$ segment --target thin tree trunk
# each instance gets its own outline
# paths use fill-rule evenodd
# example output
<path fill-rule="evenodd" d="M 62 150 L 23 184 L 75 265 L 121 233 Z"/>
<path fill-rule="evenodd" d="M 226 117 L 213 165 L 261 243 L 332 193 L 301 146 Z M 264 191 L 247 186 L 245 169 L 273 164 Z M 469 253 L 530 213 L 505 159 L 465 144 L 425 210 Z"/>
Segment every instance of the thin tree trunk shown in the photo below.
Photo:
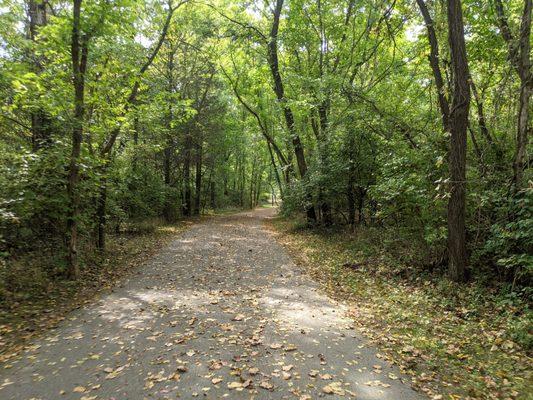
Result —
<path fill-rule="evenodd" d="M 200 133 L 197 138 L 196 149 L 196 153 L 195 157 L 196 161 L 195 184 L 195 192 L 194 211 L 194 215 L 200 215 L 200 208 L 202 188 L 202 171 L 203 153 L 202 138 Z"/>
<path fill-rule="evenodd" d="M 262 177 L 262 173 L 259 173 L 257 177 L 257 183 L 255 193 L 255 203 L 254 207 L 258 205 L 259 205 L 261 191 Z"/>
<path fill-rule="evenodd" d="M 185 153 L 183 171 L 184 190 L 183 209 L 183 216 L 190 216 L 192 209 L 191 187 L 190 176 L 191 156 L 192 148 L 192 144 L 191 135 L 187 131 L 185 141 Z"/>
<path fill-rule="evenodd" d="M 216 184 L 215 180 L 213 176 L 215 174 L 214 171 L 214 167 L 212 167 L 209 177 L 209 183 L 208 188 L 209 186 L 209 197 L 210 201 L 209 202 L 210 206 L 214 211 L 216 208 Z"/>
<path fill-rule="evenodd" d="M 355 213 L 356 211 L 355 207 L 354 184 L 353 180 L 350 175 L 348 182 L 346 191 L 347 198 L 348 218 L 348 222 L 353 228 L 355 225 Z"/>
<path fill-rule="evenodd" d="M 440 107 L 442 123 L 444 131 L 448 132 L 450 128 L 449 125 L 449 118 L 450 112 L 448 100 L 445 94 L 446 91 L 443 77 L 441 72 L 438 39 L 435 31 L 434 22 L 424 1 L 425 0 L 416 0 L 422 14 L 427 31 L 430 45 L 430 51 L 429 60 L 433 73 L 437 90 L 439 106 Z"/>
<path fill-rule="evenodd" d="M 348 151 L 349 157 L 348 177 L 347 190 L 348 216 L 348 220 L 351 226 L 355 227 L 356 220 L 355 217 L 356 209 L 355 204 L 356 200 L 354 190 L 355 192 L 355 164 L 353 146 L 353 138 L 350 137 L 348 145 L 350 150 Z"/>
<path fill-rule="evenodd" d="M 52 130 L 51 123 L 51 119 L 44 109 L 40 108 L 31 112 L 32 149 L 36 151 L 50 143 Z M 37 44 L 39 30 L 48 23 L 48 19 L 45 1 L 29 0 L 27 3 L 28 7 L 29 31 L 30 40 Z M 34 70 L 37 75 L 43 73 L 43 61 L 42 57 L 34 53 L 31 56 Z"/>
<path fill-rule="evenodd" d="M 97 247 L 100 252 L 104 252 L 106 247 L 106 237 L 105 233 L 106 221 L 107 190 L 107 169 L 105 166 L 104 169 L 101 180 L 100 185 L 98 201 L 97 208 L 97 221 L 98 225 L 97 230 L 98 235 L 97 242 Z"/>
<path fill-rule="evenodd" d="M 524 80 L 521 84 L 519 106 L 519 112 L 517 134 L 516 142 L 517 142 L 513 166 L 514 172 L 513 183 L 514 181 L 515 190 L 519 190 L 523 185 L 523 172 L 525 168 L 526 150 L 528 144 L 529 120 L 529 107 L 531 95 L 531 89 L 527 86 L 531 86 L 531 74 L 528 80 Z"/>
<path fill-rule="evenodd" d="M 254 197 L 255 199 L 254 192 L 255 181 L 256 169 L 256 165 L 254 162 L 252 165 L 252 172 L 250 182 L 249 198 L 250 204 L 250 208 L 254 208 Z"/>
<path fill-rule="evenodd" d="M 167 137 L 167 144 L 164 150 L 163 170 L 164 176 L 164 183 L 166 188 L 169 189 L 171 188 L 171 172 L 172 150 L 172 146 L 171 139 Z M 167 195 L 165 199 L 165 205 L 163 210 L 165 221 L 170 223 L 174 221 L 173 203 L 173 199 L 168 196 L 170 190 L 168 190 Z"/>
<path fill-rule="evenodd" d="M 239 203 L 241 207 L 244 207 L 244 193 L 246 180 L 245 177 L 245 160 L 243 160 L 241 164 L 241 173 L 240 192 L 240 201 Z"/>
<path fill-rule="evenodd" d="M 476 86 L 471 76 L 470 79 L 470 85 L 473 96 L 476 104 L 478 117 L 478 124 L 482 135 L 493 150 L 497 151 L 496 144 L 489 131 L 486 122 L 484 111 L 483 102 L 480 96 Z"/>
<path fill-rule="evenodd" d="M 80 37 L 80 30 L 81 8 L 82 0 L 74 0 L 73 11 L 73 21 L 71 37 L 71 51 L 72 69 L 74 89 L 74 112 L 72 136 L 72 147 L 71 151 L 67 189 L 70 206 L 67 221 L 67 239 L 68 245 L 67 256 L 68 274 L 70 278 L 77 279 L 79 275 L 78 244 L 78 237 L 77 224 L 79 216 L 79 195 L 78 191 L 79 175 L 79 160 L 83 135 L 83 122 L 85 109 L 84 104 L 84 93 L 85 75 L 88 53 L 88 36 Z"/>
<path fill-rule="evenodd" d="M 531 94 L 533 90 L 533 75 L 531 69 L 531 26 L 532 18 L 533 0 L 524 0 L 524 6 L 521 21 L 518 39 L 514 37 L 511 31 L 504 10 L 502 0 L 494 0 L 495 7 L 501 34 L 507 44 L 509 58 L 520 79 L 520 90 L 519 105 L 517 123 L 516 147 L 513 165 L 513 184 L 515 192 L 523 186 L 523 173 L 525 164 L 526 150 L 528 144 L 529 124 L 529 106 Z"/>
<path fill-rule="evenodd" d="M 451 61 L 453 73 L 453 94 L 450 118 L 450 126 L 451 138 L 449 158 L 451 177 L 450 198 L 448 204 L 448 231 L 449 273 L 451 278 L 456 281 L 463 281 L 465 277 L 467 260 L 465 219 L 466 197 L 466 154 L 468 119 L 470 99 L 469 74 L 466 51 L 461 0 L 448 0 L 448 18 L 449 40 L 451 55 Z"/>
<path fill-rule="evenodd" d="M 163 165 L 164 175 L 164 181 L 166 190 L 166 194 L 164 210 L 164 217 L 167 223 L 173 222 L 174 218 L 173 211 L 174 207 L 173 200 L 169 195 L 171 192 L 171 169 L 173 144 L 172 135 L 173 107 L 173 102 L 169 100 L 166 121 L 166 146 L 164 150 L 164 161 Z M 174 53 L 171 49 L 166 65 L 167 69 L 166 71 L 168 80 L 167 83 L 167 93 L 172 94 L 174 90 L 173 80 L 174 60 Z"/>
<path fill-rule="evenodd" d="M 283 190 L 279 173 L 277 169 L 277 168 L 275 160 L 270 143 L 270 142 L 267 141 L 267 146 L 268 148 L 272 166 L 275 176 L 280 192 L 280 196 L 283 197 Z"/>

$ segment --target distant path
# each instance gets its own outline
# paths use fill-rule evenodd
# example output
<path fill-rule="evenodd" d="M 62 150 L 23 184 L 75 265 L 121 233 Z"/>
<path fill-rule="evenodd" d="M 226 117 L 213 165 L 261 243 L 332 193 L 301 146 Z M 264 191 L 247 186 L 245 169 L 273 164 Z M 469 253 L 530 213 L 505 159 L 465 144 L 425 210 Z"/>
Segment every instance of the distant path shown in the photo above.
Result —
<path fill-rule="evenodd" d="M 0 367 L 0 399 L 85 399 L 130 400 L 192 398 L 221 399 L 278 399 L 355 398 L 350 394 L 355 392 L 357 400 L 396 400 L 425 398 L 402 383 L 403 376 L 384 361 L 375 357 L 375 349 L 368 348 L 345 317 L 343 307 L 322 294 L 315 283 L 297 269 L 284 250 L 262 226 L 262 219 L 273 214 L 271 209 L 260 210 L 209 219 L 177 237 L 170 245 L 142 267 L 124 284 L 94 303 L 71 314 L 64 323 L 41 339 L 17 361 Z"/>

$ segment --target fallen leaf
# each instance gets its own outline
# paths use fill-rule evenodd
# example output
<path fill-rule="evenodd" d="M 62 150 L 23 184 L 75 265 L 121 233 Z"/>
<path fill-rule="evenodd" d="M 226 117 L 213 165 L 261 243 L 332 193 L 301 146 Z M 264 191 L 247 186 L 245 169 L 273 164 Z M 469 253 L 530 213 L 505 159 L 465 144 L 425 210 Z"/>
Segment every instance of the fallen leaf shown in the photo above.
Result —
<path fill-rule="evenodd" d="M 268 390 L 272 390 L 274 388 L 273 384 L 270 381 L 264 380 L 260 382 L 259 386 L 264 389 Z"/>
<path fill-rule="evenodd" d="M 243 384 L 244 383 L 235 381 L 233 382 L 229 382 L 227 385 L 228 388 L 230 389 L 234 389 L 243 388 Z"/>
<path fill-rule="evenodd" d="M 346 392 L 342 387 L 342 383 L 340 382 L 332 382 L 332 383 L 322 388 L 322 392 L 326 393 L 327 394 L 335 394 L 341 396 L 345 396 Z"/>

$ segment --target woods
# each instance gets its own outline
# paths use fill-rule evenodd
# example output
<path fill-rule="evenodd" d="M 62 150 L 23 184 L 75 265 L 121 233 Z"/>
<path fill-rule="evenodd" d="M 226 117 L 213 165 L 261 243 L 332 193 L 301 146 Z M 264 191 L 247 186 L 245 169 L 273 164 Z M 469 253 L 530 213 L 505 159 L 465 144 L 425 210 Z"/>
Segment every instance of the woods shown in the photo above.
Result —
<path fill-rule="evenodd" d="M 381 289 L 412 288 L 415 294 L 437 287 L 427 295 L 412 299 L 409 292 L 393 300 L 407 310 L 426 304 L 427 321 L 439 320 L 453 334 L 454 324 L 446 325 L 450 313 L 475 315 L 492 326 L 486 336 L 501 339 L 490 352 L 499 351 L 507 341 L 527 352 L 531 352 L 531 282 L 533 275 L 533 181 L 530 144 L 533 83 L 531 48 L 532 0 L 163 0 L 2 0 L 0 4 L 0 331 L 6 327 L 1 322 L 27 306 L 70 290 L 71 295 L 88 282 L 101 282 L 103 271 L 144 239 L 154 241 L 161 232 L 207 215 L 254 208 L 270 203 L 279 205 L 280 224 L 292 224 L 291 233 L 306 238 L 295 247 L 297 253 L 323 251 L 328 257 L 316 256 L 320 269 L 335 261 L 334 274 L 321 276 L 341 292 L 350 291 L 354 273 L 375 284 L 364 292 L 389 308 Z M 508 376 L 495 371 L 500 393 L 483 377 L 493 397 L 476 387 L 472 398 L 516 398 Z M 487 354 L 478 349 L 459 360 L 479 369 L 474 353 Z M 380 317 L 392 325 L 400 322 L 391 310 Z M 465 328 L 457 337 L 478 329 L 465 316 Z M 439 337 L 435 332 L 417 327 L 422 337 Z M 449 346 L 438 354 L 458 354 Z M 441 306 L 438 318 L 428 309 Z M 386 265 L 384 283 L 377 278 Z M 485 303 L 498 311 L 481 310 Z"/>
<path fill-rule="evenodd" d="M 438 257 L 429 262 L 447 267 L 450 277 L 459 282 L 481 270 L 515 281 L 528 282 L 531 276 L 531 194 L 529 156 L 531 77 L 531 1 L 494 2 L 369 1 L 359 6 L 353 1 L 276 1 L 271 4 L 171 2 L 166 4 L 130 1 L 123 4 L 77 1 L 72 4 L 35 1 L 5 3 L 2 9 L 2 243 L 4 259 L 53 242 L 55 256 L 63 252 L 65 261 L 53 267 L 70 278 L 78 277 L 82 245 L 105 250 L 105 235 L 112 222 L 118 229 L 141 219 L 161 217 L 170 222 L 182 216 L 198 215 L 207 208 L 231 205 L 253 207 L 272 186 L 283 198 L 283 213 L 304 211 L 313 225 L 371 225 L 404 227 Z"/>

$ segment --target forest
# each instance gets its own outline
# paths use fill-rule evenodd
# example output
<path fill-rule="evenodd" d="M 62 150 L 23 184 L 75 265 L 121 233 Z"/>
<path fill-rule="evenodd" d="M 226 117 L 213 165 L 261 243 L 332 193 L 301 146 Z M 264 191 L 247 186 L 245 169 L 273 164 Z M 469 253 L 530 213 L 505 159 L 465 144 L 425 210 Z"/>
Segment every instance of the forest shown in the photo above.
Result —
<path fill-rule="evenodd" d="M 280 208 L 272 228 L 300 243 L 291 250 L 302 255 L 311 245 L 343 255 L 338 262 L 354 274 L 374 261 L 392 266 L 386 273 L 403 282 L 442 285 L 439 296 L 461 299 L 461 293 L 477 293 L 455 306 L 467 311 L 494 303 L 507 324 L 497 335 L 504 344 L 507 339 L 523 353 L 517 362 L 523 378 L 506 392 L 503 375 L 470 393 L 471 398 L 526 398 L 527 370 L 531 371 L 531 284 L 533 276 L 533 177 L 530 145 L 533 81 L 531 50 L 533 0 L 4 0 L 0 1 L 0 333 L 10 335 L 9 321 L 21 306 L 56 296 L 51 304 L 71 298 L 88 282 L 103 282 L 94 277 L 102 267 L 112 271 L 118 247 L 139 237 L 154 237 L 161 229 L 269 204 Z M 350 245 L 363 261 L 346 260 Z M 122 251 L 132 253 L 137 241 Z"/>

